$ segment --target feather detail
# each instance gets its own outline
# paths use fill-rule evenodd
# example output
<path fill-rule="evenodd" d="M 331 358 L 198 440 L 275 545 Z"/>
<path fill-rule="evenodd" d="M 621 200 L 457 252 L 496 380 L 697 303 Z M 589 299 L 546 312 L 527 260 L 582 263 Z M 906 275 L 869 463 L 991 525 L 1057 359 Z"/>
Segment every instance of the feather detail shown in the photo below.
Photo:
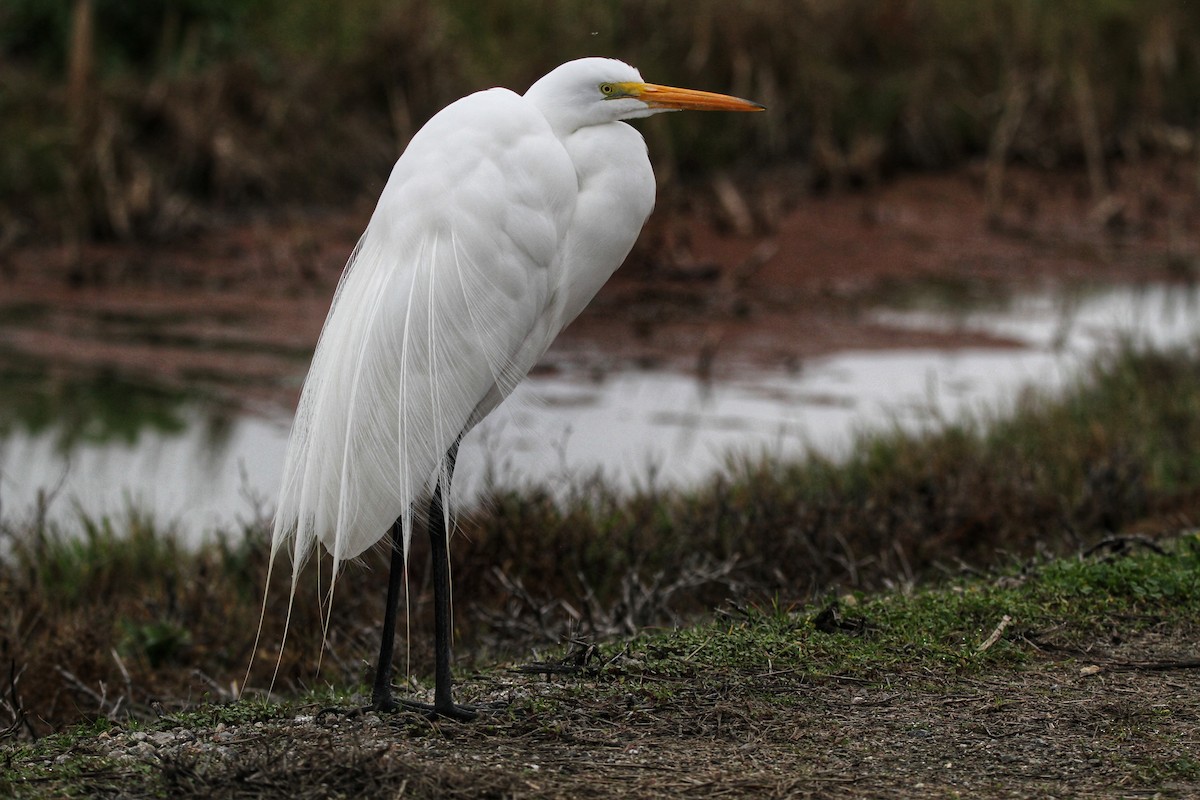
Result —
<path fill-rule="evenodd" d="M 272 540 L 272 555 L 289 546 L 294 577 L 319 541 L 333 557 L 335 580 L 339 566 L 378 542 L 396 519 L 401 520 L 405 555 L 421 504 L 437 482 L 449 484 L 444 455 L 451 445 L 509 392 L 529 368 L 527 339 L 550 326 L 547 316 L 561 240 L 570 222 L 577 179 L 566 153 L 521 97 L 498 90 L 468 98 L 471 114 L 505 108 L 509 123 L 482 132 L 479 125 L 427 124 L 397 164 L 375 212 L 341 278 L 301 396 L 288 449 Z M 452 140 L 484 136 L 502 143 L 490 157 L 446 162 L 445 152 L 487 152 L 475 143 Z M 426 150 L 438 159 L 436 192 L 429 184 Z M 498 181 L 498 175 L 526 175 L 524 180 Z M 444 510 L 450 515 L 450 494 L 444 491 Z"/>
<path fill-rule="evenodd" d="M 331 605 L 340 566 L 372 546 L 399 520 L 406 562 L 413 529 L 435 487 L 441 485 L 446 531 L 452 530 L 452 498 L 447 450 L 512 392 L 560 332 L 625 258 L 654 201 L 653 176 L 640 135 L 623 123 L 568 133 L 550 120 L 538 101 L 498 89 L 477 93 L 445 108 L 420 130 L 396 164 L 376 208 L 339 281 L 300 398 L 287 453 L 272 537 L 271 561 L 286 547 L 291 557 L 293 597 L 302 566 L 320 544 L 332 557 L 333 571 L 324 600 Z"/>
<path fill-rule="evenodd" d="M 393 531 L 402 553 L 393 552 L 388 604 L 372 702 L 380 710 L 394 708 L 390 685 L 398 567 L 402 560 L 407 610 L 407 560 L 419 500 L 438 497 L 446 536 L 453 530 L 451 478 L 460 438 L 504 399 L 627 256 L 654 203 L 655 186 L 643 139 L 622 121 L 674 109 L 762 110 L 761 106 L 737 98 L 644 83 L 636 69 L 613 59 L 587 58 L 566 63 L 536 82 L 523 97 L 501 88 L 477 93 L 446 107 L 417 132 L 394 167 L 377 206 L 340 279 L 303 388 L 287 452 L 272 537 L 271 564 L 286 546 L 293 560 L 288 625 L 301 567 L 321 544 L 332 557 L 332 573 L 325 599 L 323 629 L 327 635 L 339 567 Z M 434 547 L 437 675 L 432 712 L 459 720 L 474 714 L 452 702 L 450 672 L 451 588 L 446 548 Z"/>

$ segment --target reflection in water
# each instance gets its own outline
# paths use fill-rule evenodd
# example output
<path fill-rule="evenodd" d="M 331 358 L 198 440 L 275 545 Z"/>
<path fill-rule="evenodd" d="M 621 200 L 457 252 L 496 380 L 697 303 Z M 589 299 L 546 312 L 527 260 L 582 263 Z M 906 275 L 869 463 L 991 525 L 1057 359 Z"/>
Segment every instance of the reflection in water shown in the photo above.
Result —
<path fill-rule="evenodd" d="M 133 446 L 144 431 L 156 431 L 166 434 L 181 434 L 189 425 L 182 412 L 190 397 L 187 393 L 132 380 L 108 370 L 54 376 L 45 365 L 23 356 L 0 353 L 0 430 L 0 437 L 7 438 L 19 432 L 45 434 L 54 440 L 56 449 L 66 454 L 82 443 L 124 443 Z"/>
<path fill-rule="evenodd" d="M 810 362 L 800 375 L 757 374 L 708 386 L 684 375 L 638 371 L 615 374 L 594 385 L 563 378 L 528 380 L 519 387 L 513 399 L 467 440 L 487 443 L 464 449 L 456 479 L 467 492 L 482 485 L 491 470 L 503 484 L 532 482 L 561 490 L 598 472 L 622 488 L 693 483 L 726 467 L 731 455 L 801 456 L 808 448 L 834 455 L 844 452 L 857 432 L 891 422 L 915 431 L 976 410 L 1002 411 L 1024 386 L 1059 389 L 1079 368 L 1104 350 L 1125 340 L 1159 347 L 1193 340 L 1200 331 L 1200 293 L 1193 289 L 1160 286 L 1145 288 L 1109 288 L 1085 294 L 1040 294 L 1015 298 L 1007 308 L 963 312 L 880 311 L 877 321 L 894 326 L 985 332 L 1021 344 L 1025 347 L 845 352 Z"/>
<path fill-rule="evenodd" d="M 186 519 L 185 526 L 191 528 L 193 509 L 212 506 L 212 523 L 225 524 L 231 517 L 226 513 L 215 514 L 216 505 L 236 496 L 236 470 L 229 476 L 228 454 L 247 445 L 242 423 L 225 407 L 188 392 L 131 379 L 107 369 L 61 373 L 24 357 L 5 355 L 0 373 L 0 508 L 6 519 L 29 516 L 45 501 L 53 518 L 73 517 L 81 510 L 92 516 L 118 516 L 132 509 L 151 511 L 163 523 Z"/>
<path fill-rule="evenodd" d="M 799 375 L 760 373 L 705 386 L 688 375 L 637 370 L 610 374 L 599 381 L 560 376 L 529 378 L 502 408 L 464 441 L 455 487 L 469 496 L 491 480 L 503 485 L 537 483 L 558 491 L 598 473 L 621 488 L 678 485 L 699 481 L 725 466 L 731 453 L 797 455 L 812 447 L 834 455 L 850 445 L 855 431 L 893 422 L 915 429 L 982 408 L 1002 408 L 1022 386 L 1058 387 L 1086 361 L 1123 337 L 1158 346 L 1195 340 L 1198 330 L 1197 291 L 1154 286 L 1148 289 L 1111 289 L 1078 296 L 1040 295 L 1016 298 L 1009 308 L 952 315 L 914 311 L 880 311 L 876 318 L 890 325 L 990 332 L 1024 344 L 1025 348 L 851 352 L 812 361 Z M 50 516 L 69 519 L 79 508 L 94 516 L 121 514 L 131 506 L 152 511 L 160 523 L 175 523 L 190 536 L 198 536 L 270 509 L 286 445 L 288 420 L 246 415 L 233 417 L 167 392 L 138 392 L 110 377 L 112 386 L 39 388 L 6 379 L 0 390 L 0 495 L 6 519 L 29 515 L 39 491 L 61 485 Z"/>
<path fill-rule="evenodd" d="M 287 422 L 247 416 L 230 418 L 194 407 L 181 417 L 183 425 L 178 434 L 151 429 L 143 430 L 134 441 L 78 442 L 64 453 L 53 434 L 14 433 L 0 439 L 0 491 L 5 519 L 20 520 L 34 514 L 39 490 L 50 496 L 49 517 L 54 520 L 72 520 L 82 511 L 93 517 L 122 517 L 130 508 L 151 512 L 160 525 L 174 524 L 192 536 L 252 520 L 262 504 L 269 505 L 286 446 Z"/>

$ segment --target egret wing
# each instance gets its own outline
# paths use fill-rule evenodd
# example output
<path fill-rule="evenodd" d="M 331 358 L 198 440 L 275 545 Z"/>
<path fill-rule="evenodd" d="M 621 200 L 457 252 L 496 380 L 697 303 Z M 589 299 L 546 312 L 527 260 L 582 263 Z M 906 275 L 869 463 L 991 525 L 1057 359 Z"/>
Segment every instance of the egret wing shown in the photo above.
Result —
<path fill-rule="evenodd" d="M 394 168 L 370 222 L 343 274 L 306 380 L 291 437 L 274 534 L 273 551 L 293 536 L 294 561 L 301 563 L 319 539 L 338 561 L 356 556 L 380 539 L 395 519 L 404 518 L 406 552 L 413 505 L 436 481 L 446 452 L 470 423 L 477 407 L 488 395 L 507 394 L 528 368 L 512 362 L 554 301 L 553 274 L 575 203 L 577 184 L 571 160 L 540 114 L 523 97 L 498 88 L 466 97 L 437 114 L 413 139 Z"/>

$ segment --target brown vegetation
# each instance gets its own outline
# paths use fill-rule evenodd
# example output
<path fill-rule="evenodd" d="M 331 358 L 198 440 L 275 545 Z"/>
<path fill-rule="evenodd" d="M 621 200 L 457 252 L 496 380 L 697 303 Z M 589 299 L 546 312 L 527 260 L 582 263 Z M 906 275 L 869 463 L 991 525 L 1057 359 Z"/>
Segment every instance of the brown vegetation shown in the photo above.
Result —
<path fill-rule="evenodd" d="M 869 184 L 898 169 L 943 169 L 983 159 L 988 212 L 997 217 L 1008 190 L 1007 169 L 1014 162 L 1048 169 L 1082 164 L 1093 203 L 1108 196 L 1115 165 L 1165 153 L 1196 161 L 1198 18 L 1187 2 L 1040 3 L 996 0 L 967 7 L 953 0 L 746 3 L 730 16 L 721 2 L 538 3 L 518 0 L 481 6 L 437 0 L 328 4 L 313 2 L 176 3 L 133 15 L 119 2 L 79 0 L 68 15 L 57 0 L 21 0 L 0 11 L 0 74 L 5 80 L 0 129 L 11 148 L 0 165 L 0 244 L 45 235 L 73 240 L 175 237 L 247 208 L 322 207 L 375 197 L 391 161 L 420 123 L 454 98 L 487 86 L 524 87 L 555 64 L 585 54 L 627 58 L 655 80 L 708 87 L 759 99 L 772 109 L 762 120 L 659 119 L 644 127 L 664 186 L 690 185 L 701 175 L 754 172 L 766 165 L 792 165 L 803 189 Z"/>

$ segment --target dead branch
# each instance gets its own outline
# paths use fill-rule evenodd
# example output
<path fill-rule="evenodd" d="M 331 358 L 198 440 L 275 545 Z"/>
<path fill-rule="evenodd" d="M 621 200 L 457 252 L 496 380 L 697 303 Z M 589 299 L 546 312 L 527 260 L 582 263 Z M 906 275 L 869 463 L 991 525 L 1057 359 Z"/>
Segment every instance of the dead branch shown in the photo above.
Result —
<path fill-rule="evenodd" d="M 1005 613 L 993 631 L 989 636 L 976 650 L 977 655 L 984 653 L 998 642 L 1003 632 L 1011 623 L 1013 619 Z"/>
<path fill-rule="evenodd" d="M 1136 546 L 1140 546 L 1159 555 L 1167 555 L 1166 551 L 1149 537 L 1142 535 L 1113 535 L 1105 538 L 1083 551 L 1082 557 L 1086 558 L 1103 551 L 1107 551 L 1107 557 L 1129 554 Z"/>
<path fill-rule="evenodd" d="M 10 660 L 10 667 L 7 693 L 8 697 L 0 699 L 0 704 L 13 720 L 11 725 L 0 732 L 0 740 L 15 736 L 22 728 L 26 730 L 31 739 L 36 740 L 37 736 L 20 699 L 17 686 L 25 668 L 24 664 L 18 671 L 15 660 Z"/>
<path fill-rule="evenodd" d="M 97 710 L 105 715 L 108 719 L 115 720 L 126 699 L 125 695 L 121 695 L 115 702 L 110 702 L 107 697 L 107 689 L 101 680 L 99 693 L 87 686 L 74 674 L 57 664 L 54 669 L 75 689 L 93 700 L 97 705 Z"/>

